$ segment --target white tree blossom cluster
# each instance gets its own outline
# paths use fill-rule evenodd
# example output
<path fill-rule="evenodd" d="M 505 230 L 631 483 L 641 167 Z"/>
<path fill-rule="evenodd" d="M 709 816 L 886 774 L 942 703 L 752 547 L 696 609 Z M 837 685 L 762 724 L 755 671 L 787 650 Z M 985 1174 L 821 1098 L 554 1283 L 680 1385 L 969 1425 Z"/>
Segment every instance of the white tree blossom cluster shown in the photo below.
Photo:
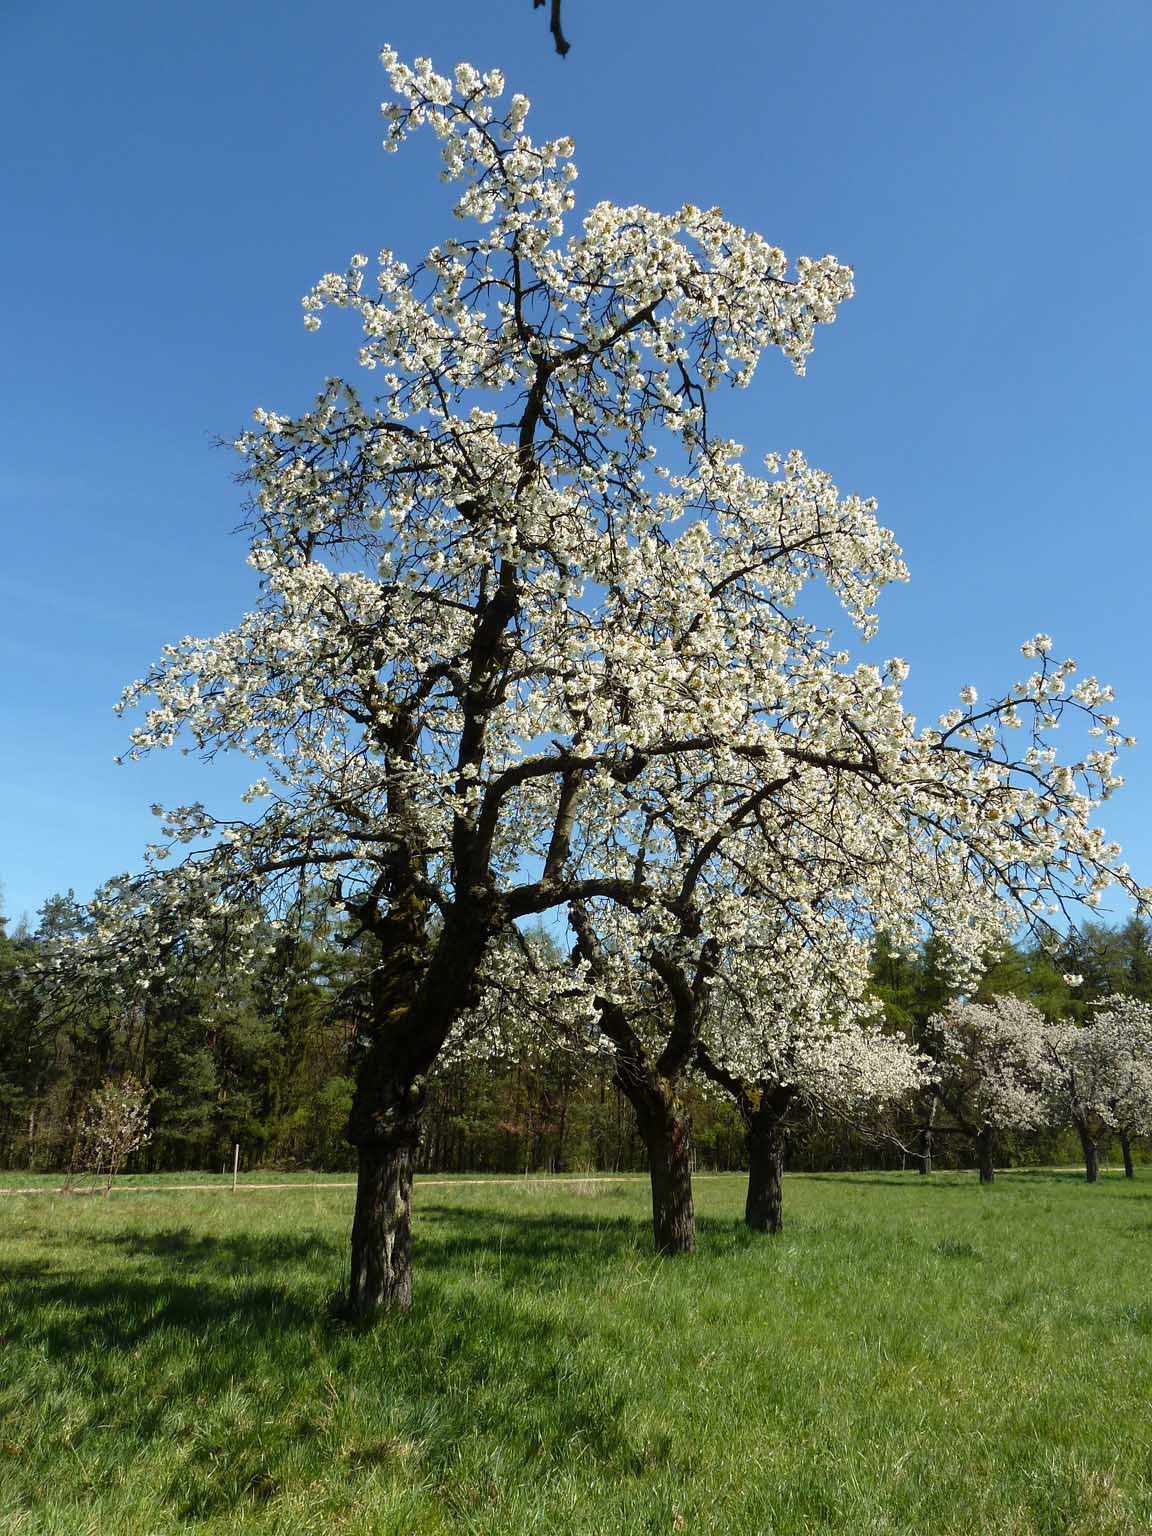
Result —
<path fill-rule="evenodd" d="M 42 945 L 37 977 L 46 1002 L 59 1008 L 84 1011 L 95 998 L 126 1013 L 150 994 L 160 996 L 177 971 L 204 977 L 253 969 L 274 944 L 278 926 L 251 897 L 251 885 L 232 885 L 214 879 L 210 868 L 194 860 L 165 870 L 159 878 L 153 870 L 141 877 L 119 876 L 99 888 L 88 905 L 85 931 L 55 936 Z"/>
<path fill-rule="evenodd" d="M 938 1065 L 940 1087 L 944 1101 L 960 1121 L 976 1127 L 989 1126 L 999 1131 L 1039 1129 L 1051 1117 L 1047 1046 L 1053 1027 L 1034 1005 L 1014 996 L 998 996 L 985 1003 L 957 1001 L 929 1021 L 927 1035 L 932 1057 Z"/>
<path fill-rule="evenodd" d="M 732 1036 L 716 1031 L 721 1048 L 712 1051 L 710 1039 L 703 1042 L 712 1059 L 749 1087 L 788 1091 L 790 1103 L 807 1113 L 847 1119 L 871 1109 L 908 1100 L 930 1080 L 933 1066 L 902 1036 L 886 1032 L 877 1024 L 864 1019 L 825 1018 L 819 1025 L 801 1026 L 794 1012 L 782 1013 L 765 1010 L 754 1024 L 739 1031 L 741 1069 L 731 1066 L 727 1048 Z"/>

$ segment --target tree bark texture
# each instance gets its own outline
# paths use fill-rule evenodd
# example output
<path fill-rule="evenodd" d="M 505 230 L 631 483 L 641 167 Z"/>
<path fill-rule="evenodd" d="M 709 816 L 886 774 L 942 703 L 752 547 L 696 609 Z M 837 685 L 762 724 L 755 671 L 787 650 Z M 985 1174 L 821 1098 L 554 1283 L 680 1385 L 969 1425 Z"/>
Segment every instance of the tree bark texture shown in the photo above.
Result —
<path fill-rule="evenodd" d="M 1097 1141 L 1091 1134 L 1087 1125 L 1082 1122 L 1078 1122 L 1076 1128 L 1080 1139 L 1085 1165 L 1086 1182 L 1093 1183 L 1098 1182 L 1099 1172 L 1099 1162 Z"/>
<path fill-rule="evenodd" d="M 1125 1178 L 1130 1179 L 1134 1178 L 1134 1169 L 1130 1134 L 1126 1131 L 1120 1131 L 1119 1138 L 1122 1152 Z"/>
<path fill-rule="evenodd" d="M 785 1142 L 784 1124 L 767 1102 L 763 1102 L 748 1118 L 749 1176 L 746 1201 L 745 1220 L 748 1227 L 755 1231 L 777 1234 L 783 1230 L 782 1188 Z"/>
<path fill-rule="evenodd" d="M 414 1147 L 400 1144 L 388 1146 L 372 1146 L 360 1148 L 355 1209 L 351 1240 L 350 1311 L 356 1320 L 368 1320 L 383 1309 L 406 1310 L 411 1306 L 412 1285 L 411 1262 L 411 1212 L 410 1203 Z"/>
<path fill-rule="evenodd" d="M 414 1163 L 419 1144 L 424 1103 L 423 1079 L 385 1083 L 370 1078 L 359 1086 L 349 1124 L 350 1137 L 358 1151 L 357 1193 L 351 1238 L 351 1262 L 348 1301 L 350 1314 L 356 1321 L 368 1321 L 381 1310 L 407 1310 L 411 1304 L 411 1192 Z"/>
<path fill-rule="evenodd" d="M 980 1184 L 988 1184 L 995 1181 L 995 1129 L 985 1123 L 976 1134 L 975 1143 Z"/>
<path fill-rule="evenodd" d="M 651 1186 L 653 1231 L 656 1252 L 668 1256 L 692 1253 L 695 1249 L 695 1227 L 690 1154 L 690 1122 L 671 1084 L 647 1073 L 642 1080 L 621 1076 L 620 1085 L 635 1110 L 639 1129 L 648 1153 Z"/>

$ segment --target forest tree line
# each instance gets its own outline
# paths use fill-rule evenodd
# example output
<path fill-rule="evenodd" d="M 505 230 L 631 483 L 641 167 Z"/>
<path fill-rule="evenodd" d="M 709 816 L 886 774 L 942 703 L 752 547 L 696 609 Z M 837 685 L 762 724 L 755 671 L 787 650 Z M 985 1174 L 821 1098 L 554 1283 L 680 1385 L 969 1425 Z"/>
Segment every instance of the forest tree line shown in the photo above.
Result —
<path fill-rule="evenodd" d="M 206 976 L 176 968 L 160 990 L 140 988 L 131 1006 L 90 995 L 62 1008 L 37 983 L 37 963 L 59 939 L 83 936 L 91 918 L 71 891 L 46 901 L 34 927 L 23 921 L 10 934 L 0 918 L 0 1168 L 55 1172 L 70 1167 L 85 1106 L 103 1083 L 129 1073 L 147 1087 L 151 1136 L 130 1163 L 138 1171 L 223 1169 L 238 1143 L 244 1167 L 352 1170 L 356 1155 L 345 1134 L 354 1085 L 355 1060 L 370 1012 L 369 985 L 375 959 L 364 936 L 353 941 L 320 895 L 256 968 Z M 515 1062 L 457 1055 L 433 1077 L 419 1164 L 423 1171 L 521 1173 L 643 1170 L 646 1148 L 609 1060 L 537 1035 Z M 975 1000 L 1007 995 L 1030 1000 L 1047 1018 L 1083 1020 L 1094 1000 L 1120 993 L 1152 1002 L 1152 925 L 1134 917 L 1115 929 L 1095 922 L 1070 931 L 1056 950 L 1018 944 L 990 959 Z M 922 1099 L 864 1123 L 816 1118 L 790 1128 L 787 1166 L 808 1171 L 911 1166 L 927 1112 Z M 933 941 L 909 955 L 880 937 L 873 950 L 872 983 L 890 1031 L 923 1046 L 929 1021 L 955 994 Z M 734 1104 L 701 1082 L 687 1091 L 695 1166 L 720 1171 L 747 1167 L 746 1129 Z M 1076 1162 L 1075 1137 L 1065 1130 L 1003 1136 L 1000 1151 L 1006 1162 Z M 945 1110 L 932 1112 L 934 1165 L 941 1168 L 973 1166 L 974 1148 Z"/>

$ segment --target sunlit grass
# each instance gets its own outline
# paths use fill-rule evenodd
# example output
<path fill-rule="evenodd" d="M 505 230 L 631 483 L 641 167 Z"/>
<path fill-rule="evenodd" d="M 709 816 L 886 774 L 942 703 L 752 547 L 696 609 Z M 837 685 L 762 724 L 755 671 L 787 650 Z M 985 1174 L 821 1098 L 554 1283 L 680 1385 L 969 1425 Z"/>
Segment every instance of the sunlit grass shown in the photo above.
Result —
<path fill-rule="evenodd" d="M 325 1305 L 341 1282 L 352 1193 L 343 1189 L 4 1200 L 0 1215 L 0 1530 L 34 1533 L 301 1532 L 413 1533 L 712 1532 L 743 1536 L 822 1532 L 1114 1536 L 1152 1531 L 1152 1180 L 1108 1180 L 1091 1189 L 1073 1175 L 1011 1175 L 982 1190 L 971 1175 L 790 1178 L 784 1236 L 754 1238 L 741 1227 L 742 1180 L 729 1176 L 700 1179 L 701 1253 L 687 1261 L 651 1257 L 644 1185 L 430 1184 L 418 1191 L 416 1310 L 364 1335 L 328 1322 Z"/>

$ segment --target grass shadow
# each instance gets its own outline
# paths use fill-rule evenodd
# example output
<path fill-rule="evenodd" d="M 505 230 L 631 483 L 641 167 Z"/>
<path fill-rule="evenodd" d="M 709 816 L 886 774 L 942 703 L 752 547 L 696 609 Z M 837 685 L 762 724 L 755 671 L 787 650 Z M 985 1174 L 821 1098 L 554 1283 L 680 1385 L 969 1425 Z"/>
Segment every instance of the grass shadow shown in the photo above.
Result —
<path fill-rule="evenodd" d="M 591 1261 L 599 1267 L 652 1241 L 650 1223 L 645 1217 L 628 1215 L 591 1217 L 549 1211 L 533 1213 L 499 1211 L 431 1203 L 420 1205 L 415 1240 L 419 1265 L 435 1267 L 454 1264 L 461 1256 L 487 1256 L 512 1266 L 518 1278 L 527 1278 L 532 1272 Z"/>
<path fill-rule="evenodd" d="M 87 1234 L 82 1241 L 114 1247 L 129 1259 L 157 1259 L 232 1271 L 249 1267 L 260 1269 L 312 1261 L 319 1253 L 335 1253 L 343 1247 L 335 1239 L 317 1234 L 309 1235 L 231 1233 L 227 1234 L 197 1234 L 186 1226 L 145 1232 Z"/>
<path fill-rule="evenodd" d="M 913 1172 L 876 1174 L 862 1173 L 817 1173 L 805 1175 L 807 1181 L 822 1184 L 845 1184 L 863 1190 L 879 1187 L 897 1188 L 906 1191 L 948 1191 L 965 1193 L 980 1186 L 976 1171 L 965 1169 L 944 1169 L 927 1176 L 920 1176 Z M 998 1168 L 994 1183 L 986 1188 L 1010 1188 L 1021 1189 L 1036 1185 L 1074 1186 L 1087 1184 L 1083 1171 L 1021 1168 Z M 1105 1174 L 1096 1186 L 1097 1190 L 1106 1187 L 1111 1192 L 1123 1189 L 1132 1191 L 1133 1183 L 1114 1174 Z M 1128 1194 L 1128 1198 L 1152 1199 L 1152 1192 L 1146 1194 Z"/>
<path fill-rule="evenodd" d="M 976 1173 L 965 1170 L 945 1170 L 940 1174 L 921 1176 L 912 1174 L 816 1173 L 805 1175 L 805 1180 L 818 1184 L 845 1184 L 863 1191 L 878 1187 L 890 1187 L 908 1191 L 945 1190 L 966 1193 L 979 1182 Z"/>
<path fill-rule="evenodd" d="M 363 1332 L 333 1326 L 324 1311 L 344 1248 L 343 1234 L 201 1233 L 186 1230 L 74 1232 L 66 1258 L 8 1266 L 0 1280 L 0 1334 L 5 1344 L 6 1378 L 0 1385 L 0 1417 L 39 1418 L 37 1459 L 26 1452 L 20 1470 L 38 1487 L 65 1454 L 88 1462 L 111 1431 L 130 1438 L 134 1456 L 166 1470 L 165 1505 L 177 1519 L 195 1521 L 274 1503 L 311 1462 L 316 1476 L 331 1470 L 350 1484 L 393 1472 L 402 1483 L 416 1471 L 433 1485 L 450 1485 L 462 1447 L 480 1435 L 503 1445 L 511 1462 L 528 1467 L 560 1464 L 574 1454 L 604 1465 L 610 1476 L 641 1475 L 650 1465 L 649 1447 L 628 1429 L 629 1385 L 611 1385 L 596 1366 L 599 1334 L 584 1309 L 550 1302 L 562 1267 L 570 1283 L 592 1287 L 615 1257 L 639 1246 L 642 1222 L 426 1206 L 419 1213 L 414 1311 Z M 55 1419 L 64 1398 L 71 1404 L 66 1436 Z"/>

